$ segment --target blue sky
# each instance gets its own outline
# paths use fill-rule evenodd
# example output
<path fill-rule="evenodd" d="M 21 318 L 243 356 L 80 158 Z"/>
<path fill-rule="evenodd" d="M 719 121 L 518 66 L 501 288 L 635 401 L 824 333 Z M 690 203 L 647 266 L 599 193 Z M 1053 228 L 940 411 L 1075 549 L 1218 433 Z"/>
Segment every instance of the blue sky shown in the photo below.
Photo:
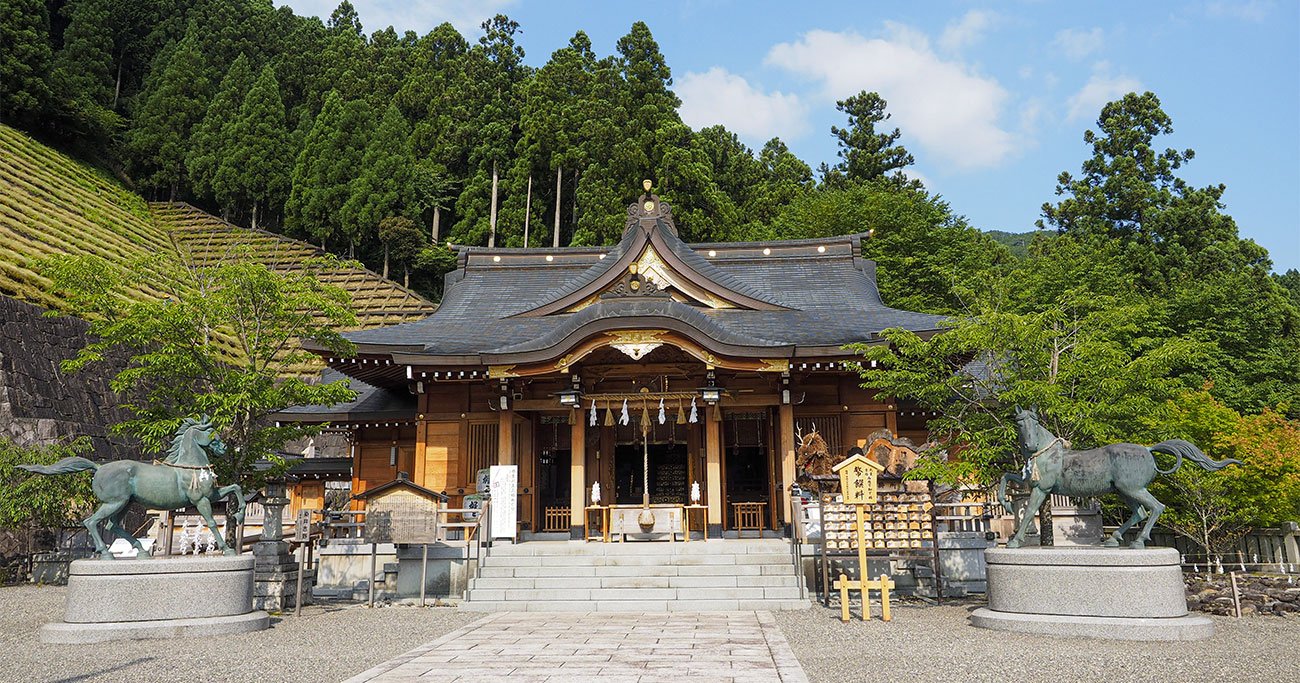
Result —
<path fill-rule="evenodd" d="M 1195 149 L 1197 158 L 1181 172 L 1193 184 L 1226 183 L 1225 204 L 1243 234 L 1268 247 L 1277 271 L 1300 267 L 1300 2 L 1268 0 L 1165 2 L 970 2 L 958 0 L 896 3 L 834 2 L 747 2 L 716 0 L 604 3 L 569 0 L 353 0 L 368 32 L 389 25 L 422 33 L 449 20 L 474 40 L 480 20 L 501 11 L 520 23 L 527 62 L 541 65 L 579 29 L 588 32 L 599 55 L 609 54 L 634 21 L 646 20 L 668 60 L 685 122 L 697 128 L 721 122 L 755 148 L 777 135 L 811 166 L 836 159 L 830 125 L 843 123 L 834 102 L 864 89 L 880 91 L 917 162 L 913 171 L 980 229 L 1031 230 L 1044 202 L 1053 200 L 1056 176 L 1064 169 L 1076 173 L 1089 152 L 1082 139 L 1104 103 L 1132 90 L 1156 92 L 1176 128 L 1162 146 Z M 328 17 L 335 0 L 289 0 L 298 13 Z"/>

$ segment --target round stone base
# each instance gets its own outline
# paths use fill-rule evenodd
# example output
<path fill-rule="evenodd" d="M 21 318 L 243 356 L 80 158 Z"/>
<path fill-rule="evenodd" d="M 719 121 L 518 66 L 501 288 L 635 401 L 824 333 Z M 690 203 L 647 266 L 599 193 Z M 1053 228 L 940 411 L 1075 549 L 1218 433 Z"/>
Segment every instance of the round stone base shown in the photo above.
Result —
<path fill-rule="evenodd" d="M 45 624 L 40 631 L 40 641 L 46 643 L 71 644 L 94 643 L 117 640 L 175 638 L 224 635 L 262 630 L 269 627 L 269 614 L 263 611 L 255 611 L 244 614 L 231 616 L 124 622 L 78 623 L 57 622 Z"/>
<path fill-rule="evenodd" d="M 972 614 L 972 626 L 1022 632 L 1130 640 L 1189 640 L 1207 638 L 1213 634 L 1213 625 L 1209 618 L 1188 616 L 1178 551 L 1168 548 L 1131 549 L 1094 547 L 992 548 L 986 550 L 988 606 Z"/>
<path fill-rule="evenodd" d="M 1204 616 L 1189 616 L 1165 618 L 1095 617 L 1071 615 L 1048 615 L 999 612 L 986 608 L 979 608 L 971 614 L 971 623 L 976 627 L 1008 631 L 1048 635 L 1084 637 L 1119 640 L 1163 641 L 1187 641 L 1208 639 L 1213 635 L 1214 627 L 1211 620 Z"/>
<path fill-rule="evenodd" d="M 46 625 L 41 632 L 41 640 L 53 643 L 83 643 L 122 639 L 198 636 L 243 632 L 264 629 L 270 625 L 266 612 L 253 610 L 254 560 L 251 555 L 225 557 L 176 557 L 149 559 L 78 560 L 71 563 L 63 622 Z"/>

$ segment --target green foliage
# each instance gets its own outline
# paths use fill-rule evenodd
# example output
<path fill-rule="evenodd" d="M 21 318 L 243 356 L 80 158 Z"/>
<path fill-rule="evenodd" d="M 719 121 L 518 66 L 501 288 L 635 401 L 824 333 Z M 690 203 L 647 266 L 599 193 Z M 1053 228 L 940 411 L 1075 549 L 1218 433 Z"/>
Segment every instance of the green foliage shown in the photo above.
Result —
<path fill-rule="evenodd" d="M 63 46 L 55 56 L 51 81 L 60 101 L 63 115 L 75 136 L 98 142 L 107 139 L 121 123 L 120 118 L 112 109 L 114 97 L 114 80 L 112 76 L 114 44 L 110 19 L 114 5 L 108 0 L 81 0 L 63 7 L 69 23 L 63 34 Z"/>
<path fill-rule="evenodd" d="M 372 114 L 364 101 L 344 102 L 338 92 L 332 91 L 326 98 L 322 110 L 316 118 L 297 158 L 292 174 L 292 187 L 285 207 L 287 227 L 310 235 L 325 244 L 332 239 L 347 236 L 342 219 L 344 205 L 351 197 L 350 183 L 360 165 L 372 124 Z"/>
<path fill-rule="evenodd" d="M 156 191 L 166 190 L 169 198 L 176 197 L 185 179 L 185 161 L 188 150 L 191 130 L 202 118 L 206 111 L 211 86 L 206 75 L 207 65 L 195 31 L 191 29 L 176 46 L 160 54 L 142 97 L 143 101 L 135 113 L 127 141 L 142 185 Z"/>
<path fill-rule="evenodd" d="M 0 437 L 0 529 L 37 528 L 53 528 L 76 524 L 93 509 L 95 499 L 91 490 L 91 477 L 87 475 L 55 477 L 37 475 L 18 469 L 17 465 L 30 464 L 50 465 L 63 458 L 85 454 L 90 446 L 88 441 L 82 440 L 39 447 L 22 447 L 6 438 Z"/>
<path fill-rule="evenodd" d="M 260 457 L 276 461 L 284 443 L 314 431 L 295 422 L 275 427 L 266 417 L 289 406 L 346 402 L 354 396 L 344 381 L 313 385 L 287 372 L 313 356 L 298 345 L 306 341 L 344 356 L 353 348 L 336 330 L 356 323 L 347 292 L 318 280 L 317 272 L 332 265 L 328 260 L 305 262 L 299 270 L 275 271 L 236 252 L 229 259 L 208 265 L 160 260 L 150 268 L 120 269 L 94 256 L 56 256 L 43 263 L 43 272 L 65 296 L 70 311 L 89 319 L 91 340 L 64 368 L 73 372 L 102 358 L 112 348 L 129 353 L 129 364 L 110 380 L 113 390 L 139 398 L 128 405 L 136 417 L 115 428 L 138 437 L 146 447 L 161 450 L 182 418 L 200 414 L 211 415 L 231 450 L 216 466 L 220 478 L 256 485 L 260 477 L 251 467 Z M 153 270 L 162 274 L 153 285 L 166 292 L 167 297 L 133 302 L 122 297 L 123 290 L 141 273 Z M 234 351 L 221 347 L 222 339 L 234 340 Z"/>
<path fill-rule="evenodd" d="M 223 78 L 215 95 L 209 103 L 203 118 L 195 127 L 191 135 L 185 161 L 191 187 L 200 195 L 211 196 L 216 194 L 216 179 L 223 160 L 228 156 L 236 140 L 233 129 L 245 96 L 252 87 L 254 76 L 248 58 L 242 53 L 231 65 Z"/>
<path fill-rule="evenodd" d="M 837 109 L 848 116 L 848 128 L 831 127 L 832 134 L 837 138 L 840 161 L 832 170 L 828 183 L 873 181 L 888 178 L 900 184 L 907 182 L 900 171 L 915 162 L 913 156 L 898 141 L 902 133 L 897 127 L 888 132 L 877 132 L 876 127 L 892 117 L 884 111 L 888 103 L 878 93 L 863 91 L 837 103 Z"/>
<path fill-rule="evenodd" d="M 1267 252 L 1252 241 L 1239 239 L 1234 219 L 1220 211 L 1224 185 L 1193 188 L 1175 173 L 1194 158 L 1194 151 L 1158 150 L 1156 136 L 1173 132 L 1172 122 L 1153 93 L 1130 94 L 1105 106 L 1097 122 L 1099 132 L 1087 131 L 1083 139 L 1092 147 L 1092 156 L 1084 161 L 1080 177 L 1062 172 L 1057 185 L 1058 204 L 1044 204 L 1040 227 L 1049 225 L 1095 250 L 1118 247 L 1125 270 L 1164 307 L 1170 332 L 1214 345 L 1206 361 L 1207 377 L 1214 382 L 1215 394 L 1235 409 L 1256 411 L 1277 403 L 1300 404 L 1300 313 L 1278 281 L 1270 276 Z"/>
<path fill-rule="evenodd" d="M 1218 401 L 1206 390 L 1186 391 L 1139 418 L 1135 438 L 1147 442 L 1177 437 L 1191 440 L 1214 459 L 1235 458 L 1243 463 L 1212 474 L 1186 464 L 1172 475 L 1159 477 L 1152 487 L 1154 494 L 1169 506 L 1160 522 L 1213 554 L 1227 551 L 1240 536 L 1255 526 L 1273 526 L 1300 518 L 1300 425 L 1271 410 L 1245 417 Z"/>
<path fill-rule="evenodd" d="M 44 0 L 0 0 L 0 73 L 0 121 L 30 125 L 37 123 L 43 107 L 47 105 L 51 95 L 48 80 L 52 54 L 49 39 L 49 14 Z"/>
<path fill-rule="evenodd" d="M 409 286 L 410 265 L 416 260 L 425 241 L 423 235 L 409 218 L 398 216 L 386 218 L 379 223 L 378 236 L 385 249 L 383 277 L 388 278 L 390 257 L 394 257 L 398 264 L 404 266 L 404 285 Z"/>
<path fill-rule="evenodd" d="M 272 66 L 266 65 L 242 103 L 229 129 L 229 149 L 221 159 L 215 184 L 218 195 L 226 205 L 251 206 L 252 227 L 257 228 L 259 209 L 276 204 L 286 195 L 289 187 L 290 161 L 289 132 L 286 124 L 284 107 L 280 96 L 279 85 Z"/>
<path fill-rule="evenodd" d="M 342 220 L 345 231 L 354 240 L 377 229 L 382 219 L 407 214 L 412 204 L 412 190 L 411 173 L 413 162 L 409 141 L 410 128 L 395 104 L 390 105 L 365 147 L 359 168 L 354 169 L 355 177 L 351 184 L 350 197 L 344 205 Z"/>
<path fill-rule="evenodd" d="M 775 234 L 788 238 L 810 238 L 870 232 L 872 236 L 864 241 L 864 255 L 876 261 L 879 290 L 886 303 L 897 308 L 939 313 L 953 312 L 961 308 L 960 293 L 972 288 L 1010 260 L 1007 252 L 985 235 L 967 225 L 962 218 L 954 216 L 946 203 L 920 189 L 898 186 L 888 179 L 799 194 L 775 219 Z"/>

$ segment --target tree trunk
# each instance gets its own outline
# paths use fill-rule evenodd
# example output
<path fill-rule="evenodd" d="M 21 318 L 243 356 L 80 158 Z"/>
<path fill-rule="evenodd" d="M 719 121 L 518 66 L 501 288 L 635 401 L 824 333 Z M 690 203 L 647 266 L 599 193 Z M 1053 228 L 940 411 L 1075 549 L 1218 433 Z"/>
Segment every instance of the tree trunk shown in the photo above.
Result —
<path fill-rule="evenodd" d="M 253 230 L 257 230 L 258 226 L 258 202 L 254 200 L 252 207 L 251 222 L 251 226 Z"/>
<path fill-rule="evenodd" d="M 498 174 L 496 161 L 494 162 L 492 172 L 491 202 L 490 211 L 490 232 L 488 245 L 489 249 L 495 247 L 497 223 Z"/>
<path fill-rule="evenodd" d="M 525 249 L 528 247 L 529 237 L 529 230 L 531 203 L 531 175 L 528 179 L 526 201 L 524 225 L 524 236 L 523 245 Z"/>
<path fill-rule="evenodd" d="M 561 207 L 562 185 L 562 167 L 557 168 L 554 224 L 552 246 L 557 249 L 560 245 L 560 223 Z"/>
<path fill-rule="evenodd" d="M 117 68 L 114 94 L 111 109 L 116 111 L 120 93 L 123 56 L 119 56 Z"/>
<path fill-rule="evenodd" d="M 350 237 L 348 251 L 349 259 L 355 259 L 355 239 Z"/>
<path fill-rule="evenodd" d="M 389 278 L 389 265 L 390 261 L 389 256 L 390 252 L 389 245 L 386 241 L 384 245 L 384 250 L 383 269 L 382 276 L 385 280 Z"/>
<path fill-rule="evenodd" d="M 571 219 L 571 225 L 575 227 L 578 225 L 578 213 L 577 190 L 579 182 L 579 176 L 580 172 L 575 168 L 573 179 L 574 177 L 574 185 L 575 189 Z"/>
<path fill-rule="evenodd" d="M 410 285 L 409 279 L 410 271 L 409 264 L 404 265 L 404 277 L 403 284 L 404 288 L 409 289 Z"/>
<path fill-rule="evenodd" d="M 434 209 L 431 230 L 431 244 L 437 244 L 440 236 L 440 207 L 435 205 Z"/>

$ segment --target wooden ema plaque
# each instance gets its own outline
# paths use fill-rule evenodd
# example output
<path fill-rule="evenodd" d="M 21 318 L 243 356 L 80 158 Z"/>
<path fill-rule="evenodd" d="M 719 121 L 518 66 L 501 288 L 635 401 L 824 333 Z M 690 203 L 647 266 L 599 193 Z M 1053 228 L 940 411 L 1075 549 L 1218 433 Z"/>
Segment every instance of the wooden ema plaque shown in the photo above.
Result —
<path fill-rule="evenodd" d="M 867 580 L 866 575 L 868 570 L 867 549 L 868 542 L 865 535 L 864 506 L 878 502 L 878 474 L 884 470 L 883 466 L 858 452 L 834 466 L 831 471 L 840 476 L 842 503 L 853 505 L 855 511 L 853 529 L 857 542 L 859 580 L 851 581 L 842 572 L 834 587 L 840 590 L 842 621 L 846 623 L 850 620 L 849 603 L 849 591 L 853 589 L 860 591 L 862 604 L 862 621 L 870 620 L 869 590 L 875 589 L 881 591 L 882 621 L 891 621 L 889 591 L 895 584 L 884 573 L 876 580 Z"/>

